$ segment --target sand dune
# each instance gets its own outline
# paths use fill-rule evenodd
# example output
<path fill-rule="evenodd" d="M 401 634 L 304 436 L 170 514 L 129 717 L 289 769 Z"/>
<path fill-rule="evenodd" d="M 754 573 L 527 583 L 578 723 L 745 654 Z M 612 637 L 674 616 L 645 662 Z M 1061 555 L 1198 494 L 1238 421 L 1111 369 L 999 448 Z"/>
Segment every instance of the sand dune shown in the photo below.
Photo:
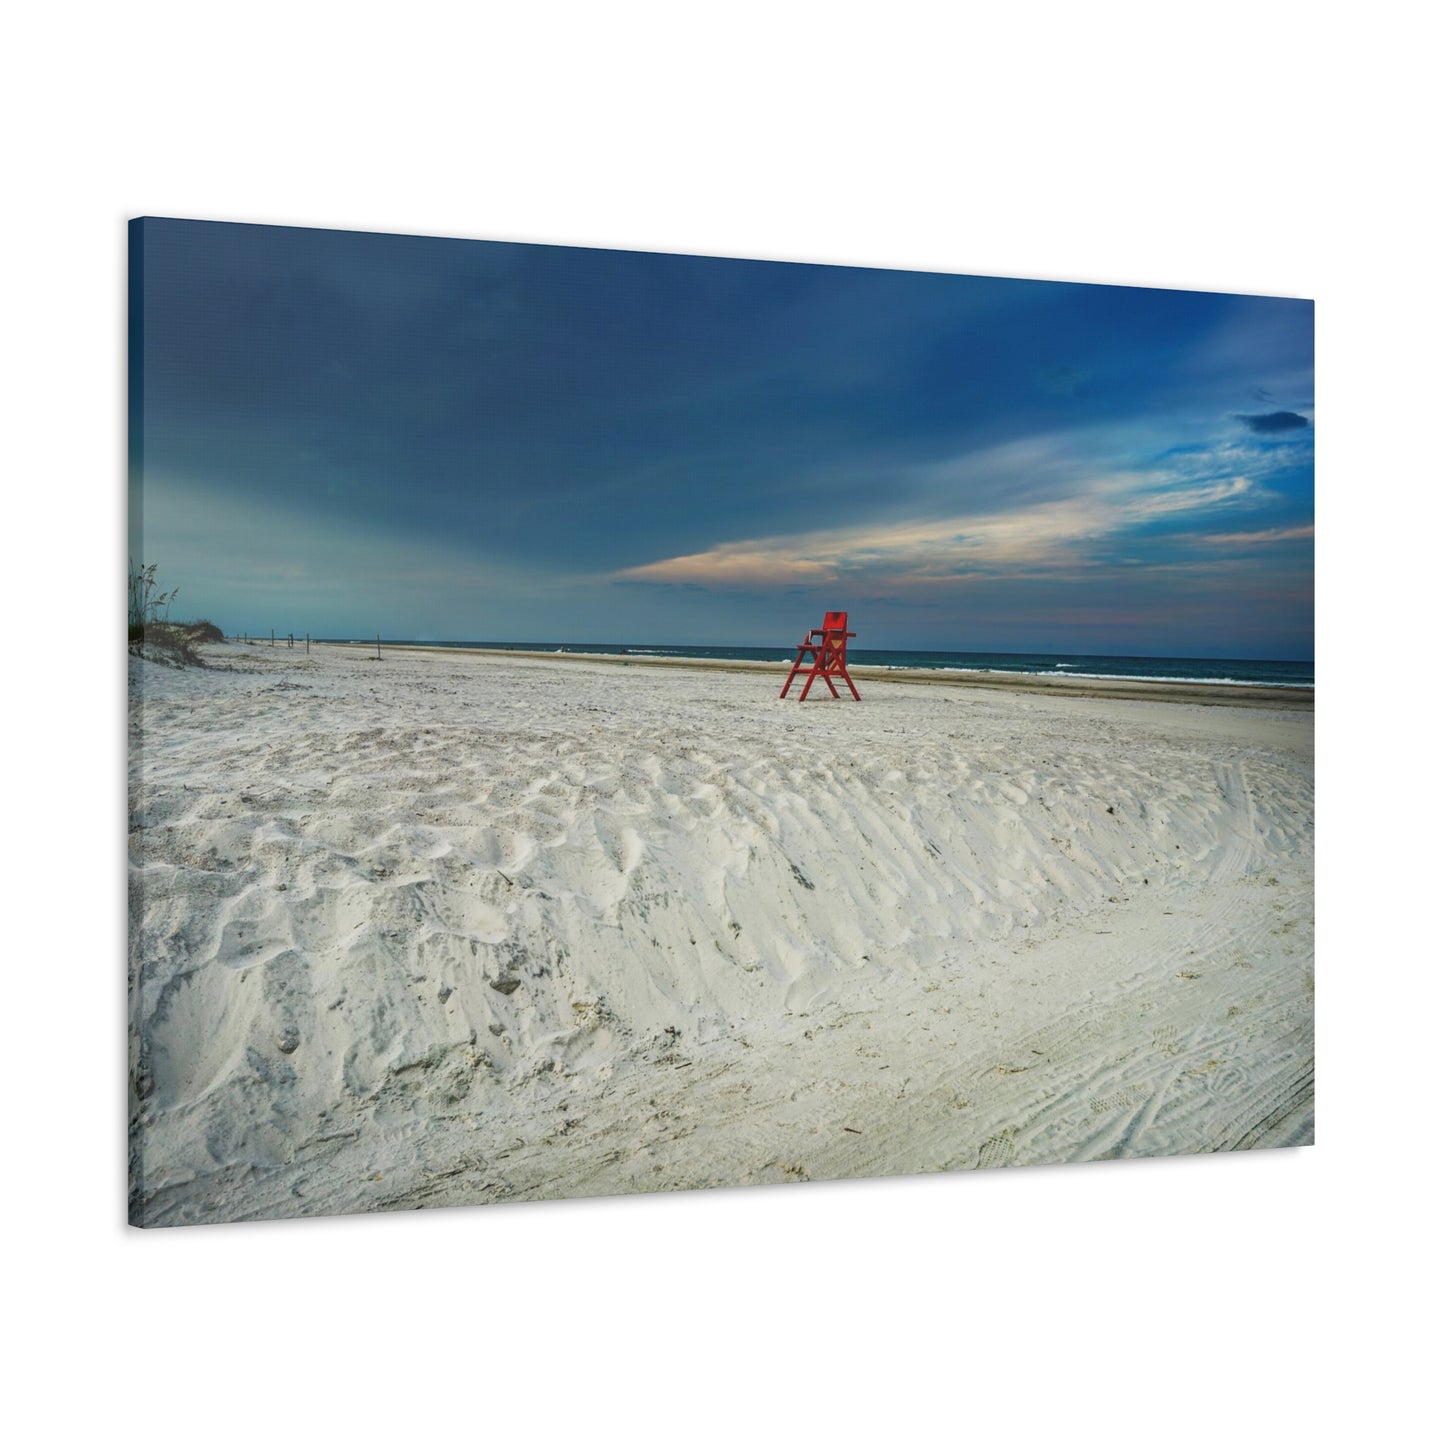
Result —
<path fill-rule="evenodd" d="M 1312 715 L 1309 711 L 868 682 L 863 704 L 780 701 L 769 675 L 495 656 L 229 646 L 208 649 L 214 668 L 179 671 L 132 659 L 132 1213 L 138 1223 L 168 1224 L 1258 1147 L 1312 1140 Z"/>

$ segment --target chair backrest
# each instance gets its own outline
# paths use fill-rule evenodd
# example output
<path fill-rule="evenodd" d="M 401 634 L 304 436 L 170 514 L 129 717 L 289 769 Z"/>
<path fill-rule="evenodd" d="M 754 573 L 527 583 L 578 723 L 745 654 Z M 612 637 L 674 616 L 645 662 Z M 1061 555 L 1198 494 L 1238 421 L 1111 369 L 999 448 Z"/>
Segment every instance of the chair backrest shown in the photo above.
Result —
<path fill-rule="evenodd" d="M 846 665 L 847 641 L 850 635 L 847 629 L 847 612 L 830 611 L 825 614 L 823 625 L 814 635 L 820 637 L 821 657 L 825 659 L 830 667 Z"/>

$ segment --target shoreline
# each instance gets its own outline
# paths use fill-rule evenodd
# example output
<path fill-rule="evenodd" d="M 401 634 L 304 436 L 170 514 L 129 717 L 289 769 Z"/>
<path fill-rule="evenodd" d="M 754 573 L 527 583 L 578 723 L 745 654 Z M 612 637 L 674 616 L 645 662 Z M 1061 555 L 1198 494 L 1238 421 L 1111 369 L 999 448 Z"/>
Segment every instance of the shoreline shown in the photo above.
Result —
<path fill-rule="evenodd" d="M 963 672 L 883 667 L 862 664 L 849 666 L 855 681 L 896 682 L 914 685 L 975 688 L 1063 697 L 1120 700 L 1145 700 L 1221 706 L 1279 708 L 1294 711 L 1314 711 L 1314 689 L 1288 686 L 1119 678 L 1057 678 L 1044 675 L 1000 672 Z M 607 653 L 584 653 L 383 643 L 381 651 L 414 655 L 480 657 L 542 661 L 567 664 L 592 663 L 611 668 L 623 666 L 690 669 L 707 672 L 762 673 L 785 679 L 790 663 L 742 659 L 679 658 Z M 312 642 L 313 647 L 349 652 L 375 650 L 376 642 Z"/>

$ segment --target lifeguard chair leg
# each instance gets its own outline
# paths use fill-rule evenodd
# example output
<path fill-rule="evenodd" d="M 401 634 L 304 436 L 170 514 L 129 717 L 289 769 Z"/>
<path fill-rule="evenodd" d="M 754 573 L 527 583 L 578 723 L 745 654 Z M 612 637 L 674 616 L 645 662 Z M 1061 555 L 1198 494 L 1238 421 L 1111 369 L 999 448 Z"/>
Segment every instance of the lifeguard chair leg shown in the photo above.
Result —
<path fill-rule="evenodd" d="M 779 695 L 780 699 L 786 697 L 792 682 L 802 668 L 805 655 L 811 652 L 816 654 L 816 649 L 809 643 L 799 644 L 798 654 L 792 665 L 790 672 L 783 688 Z"/>
<path fill-rule="evenodd" d="M 839 695 L 827 673 L 821 670 L 821 664 L 816 664 L 810 672 L 803 688 L 799 701 L 805 701 L 813 682 L 820 677 L 828 687 L 834 699 L 838 699 Z"/>

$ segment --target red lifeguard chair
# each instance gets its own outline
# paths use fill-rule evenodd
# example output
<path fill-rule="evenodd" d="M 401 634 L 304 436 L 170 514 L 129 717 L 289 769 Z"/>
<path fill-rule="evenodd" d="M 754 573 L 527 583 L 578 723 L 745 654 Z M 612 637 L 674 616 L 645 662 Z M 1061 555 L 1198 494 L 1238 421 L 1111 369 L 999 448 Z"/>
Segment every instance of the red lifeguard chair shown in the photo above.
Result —
<path fill-rule="evenodd" d="M 813 628 L 801 643 L 786 682 L 779 696 L 786 697 L 794 679 L 804 667 L 806 659 L 812 658 L 799 700 L 805 700 L 814 681 L 821 677 L 836 700 L 840 695 L 832 679 L 841 676 L 855 700 L 862 700 L 846 668 L 847 640 L 857 635 L 847 630 L 847 612 L 827 612 L 822 628 Z"/>

